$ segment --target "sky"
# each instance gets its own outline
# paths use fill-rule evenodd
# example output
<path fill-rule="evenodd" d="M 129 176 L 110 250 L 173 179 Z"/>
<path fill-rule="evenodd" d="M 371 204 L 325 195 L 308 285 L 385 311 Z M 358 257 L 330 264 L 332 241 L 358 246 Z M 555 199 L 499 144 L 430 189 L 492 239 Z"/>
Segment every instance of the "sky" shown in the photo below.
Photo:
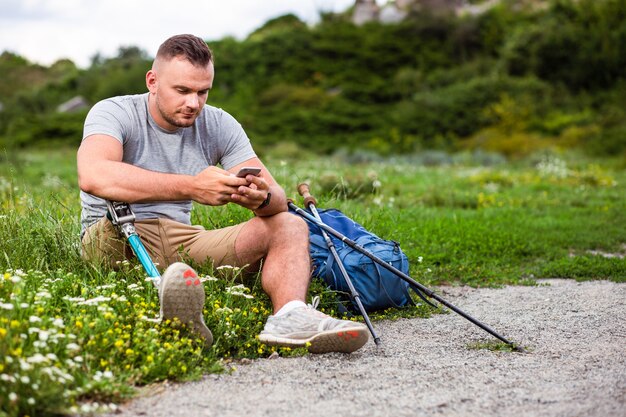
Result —
<path fill-rule="evenodd" d="M 318 20 L 319 11 L 342 11 L 353 4 L 354 0 L 123 0 L 0 0 L 0 51 L 10 51 L 26 58 L 30 61 L 47 66 L 62 58 L 69 58 L 80 67 L 88 67 L 93 56 L 98 53 L 105 57 L 116 56 L 119 48 L 125 46 L 137 46 L 154 56 L 159 45 L 170 36 L 182 33 L 191 33 L 209 41 L 231 36 L 242 39 L 270 19 L 292 12 L 303 21 L 313 24 Z"/>

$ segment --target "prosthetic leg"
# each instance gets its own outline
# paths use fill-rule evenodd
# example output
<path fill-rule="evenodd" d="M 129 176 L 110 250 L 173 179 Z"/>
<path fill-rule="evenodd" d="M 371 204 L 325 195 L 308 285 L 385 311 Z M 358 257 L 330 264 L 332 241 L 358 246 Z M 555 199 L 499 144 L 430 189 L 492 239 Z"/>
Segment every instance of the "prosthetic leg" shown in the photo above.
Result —
<path fill-rule="evenodd" d="M 112 202 L 107 200 L 107 216 L 118 231 L 122 237 L 126 238 L 134 253 L 140 261 L 149 277 L 153 279 L 153 282 L 158 288 L 161 280 L 161 276 L 142 243 L 136 231 L 134 224 L 136 218 L 130 207 L 130 204 L 122 202 Z"/>
<path fill-rule="evenodd" d="M 160 309 L 160 319 L 178 319 L 203 339 L 206 346 L 210 346 L 213 341 L 212 333 L 205 324 L 202 312 L 204 307 L 205 295 L 203 287 L 197 273 L 189 266 L 181 262 L 174 263 L 168 267 L 162 277 L 141 241 L 136 231 L 134 224 L 136 218 L 128 203 L 120 202 L 112 202 L 107 200 L 107 216 L 122 237 L 126 239 L 148 275 L 159 291 Z"/>

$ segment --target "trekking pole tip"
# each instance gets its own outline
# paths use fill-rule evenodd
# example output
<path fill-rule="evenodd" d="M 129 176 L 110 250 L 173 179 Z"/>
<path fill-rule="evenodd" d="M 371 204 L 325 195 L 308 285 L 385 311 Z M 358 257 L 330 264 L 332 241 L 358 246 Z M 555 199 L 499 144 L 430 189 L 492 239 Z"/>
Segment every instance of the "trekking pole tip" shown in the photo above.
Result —
<path fill-rule="evenodd" d="M 524 349 L 525 348 L 521 346 L 514 343 L 510 345 L 513 350 L 513 351 L 521 353 L 528 353 L 528 351 Z"/>

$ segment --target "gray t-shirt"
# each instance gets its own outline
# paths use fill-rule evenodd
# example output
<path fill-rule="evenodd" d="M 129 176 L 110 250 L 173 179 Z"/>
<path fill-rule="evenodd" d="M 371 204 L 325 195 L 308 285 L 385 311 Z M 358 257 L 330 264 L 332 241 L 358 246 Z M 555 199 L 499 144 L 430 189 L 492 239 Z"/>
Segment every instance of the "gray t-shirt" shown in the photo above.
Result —
<path fill-rule="evenodd" d="M 248 138 L 240 124 L 229 114 L 221 109 L 206 105 L 192 126 L 169 132 L 159 127 L 148 111 L 148 93 L 144 94 L 123 96 L 103 100 L 94 105 L 86 117 L 83 136 L 84 141 L 89 135 L 102 134 L 112 136 L 123 144 L 123 162 L 156 172 L 195 175 L 207 167 L 219 164 L 226 170 L 256 156 Z M 136 203 L 131 206 L 138 220 L 152 218 L 163 217 L 190 225 L 191 200 L 185 201 L 161 201 L 150 203 Z M 106 204 L 104 200 L 82 191 L 80 195 L 82 207 L 81 222 L 83 231 L 106 214 Z M 132 182 L 133 177 L 126 180 Z"/>

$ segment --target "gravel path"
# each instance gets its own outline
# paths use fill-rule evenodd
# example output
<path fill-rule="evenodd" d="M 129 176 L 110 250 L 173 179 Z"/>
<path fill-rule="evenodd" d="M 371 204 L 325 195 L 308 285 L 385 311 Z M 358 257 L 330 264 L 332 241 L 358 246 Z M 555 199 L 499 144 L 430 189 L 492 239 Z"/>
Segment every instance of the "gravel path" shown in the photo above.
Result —
<path fill-rule="evenodd" d="M 626 285 L 604 281 L 578 282 L 570 280 L 547 280 L 537 287 L 507 287 L 500 289 L 476 289 L 464 287 L 443 287 L 438 290 L 443 297 L 507 337 L 529 348 L 530 353 L 495 352 L 484 349 L 468 349 L 468 342 L 492 340 L 489 335 L 454 313 L 436 315 L 428 319 L 404 319 L 373 323 L 385 347 L 377 348 L 371 340 L 362 350 L 351 354 L 308 355 L 303 357 L 267 359 L 238 364 L 236 371 L 229 375 L 207 375 L 200 381 L 183 384 L 162 384 L 151 388 L 139 397 L 118 409 L 114 416 L 221 416 L 225 417 L 260 416 L 284 417 L 305 416 L 581 416 L 626 416 Z"/>

